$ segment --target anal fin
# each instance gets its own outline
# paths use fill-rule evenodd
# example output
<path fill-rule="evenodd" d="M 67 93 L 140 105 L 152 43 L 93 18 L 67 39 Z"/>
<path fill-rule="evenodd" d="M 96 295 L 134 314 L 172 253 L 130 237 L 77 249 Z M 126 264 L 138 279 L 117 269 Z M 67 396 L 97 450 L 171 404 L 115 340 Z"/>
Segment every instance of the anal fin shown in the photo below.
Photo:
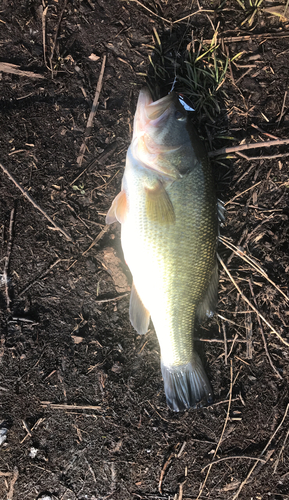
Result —
<path fill-rule="evenodd" d="M 131 291 L 130 300 L 129 313 L 129 317 L 132 325 L 139 334 L 145 334 L 148 329 L 150 318 L 150 314 L 143 304 L 141 300 L 133 282 Z"/>
<path fill-rule="evenodd" d="M 208 404 L 213 403 L 213 394 L 212 389 L 200 359 L 197 353 L 193 353 L 191 362 L 184 365 L 167 367 L 161 363 L 161 367 L 167 404 L 169 408 L 176 412 L 191 408 L 195 408 L 197 405 L 202 406 L 202 401 Z"/>

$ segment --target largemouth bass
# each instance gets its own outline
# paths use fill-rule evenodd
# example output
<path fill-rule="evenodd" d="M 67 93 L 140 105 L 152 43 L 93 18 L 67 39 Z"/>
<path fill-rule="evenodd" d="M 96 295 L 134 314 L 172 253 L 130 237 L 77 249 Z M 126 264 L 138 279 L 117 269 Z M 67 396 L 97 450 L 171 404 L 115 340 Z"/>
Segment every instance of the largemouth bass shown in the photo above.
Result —
<path fill-rule="evenodd" d="M 130 321 L 139 334 L 147 333 L 151 317 L 159 341 L 161 352 L 161 366 L 167 403 L 172 410 L 177 411 L 196 406 L 203 398 L 212 403 L 212 390 L 198 354 L 194 351 L 193 334 L 197 324 L 214 310 L 217 300 L 218 273 L 216 259 L 216 249 L 218 228 L 217 203 L 211 169 L 204 149 L 188 119 L 187 114 L 174 91 L 154 103 L 147 88 L 140 92 L 134 121 L 133 138 L 128 150 L 121 191 L 113 201 L 106 218 L 108 224 L 117 221 L 121 222 L 121 241 L 125 259 L 133 277 L 129 311 Z"/>

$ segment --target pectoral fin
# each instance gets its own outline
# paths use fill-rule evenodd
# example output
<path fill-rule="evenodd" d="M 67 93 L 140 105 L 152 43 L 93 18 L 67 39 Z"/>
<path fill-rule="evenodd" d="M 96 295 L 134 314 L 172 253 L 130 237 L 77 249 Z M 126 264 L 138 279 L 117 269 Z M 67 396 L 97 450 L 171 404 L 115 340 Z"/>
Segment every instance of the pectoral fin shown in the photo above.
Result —
<path fill-rule="evenodd" d="M 125 220 L 127 212 L 127 199 L 126 194 L 124 190 L 122 190 L 115 198 L 113 201 L 111 206 L 106 216 L 106 224 L 111 224 L 117 221 L 121 222 L 122 224 Z"/>
<path fill-rule="evenodd" d="M 145 334 L 148 329 L 150 318 L 150 314 L 143 304 L 133 282 L 130 298 L 129 315 L 131 323 L 135 329 L 139 334 Z"/>
<path fill-rule="evenodd" d="M 152 188 L 145 188 L 146 194 L 146 212 L 149 219 L 156 222 L 160 224 L 172 224 L 175 220 L 175 216 L 174 209 L 169 196 L 165 189 L 163 184 L 161 181 L 157 181 L 156 185 Z"/>

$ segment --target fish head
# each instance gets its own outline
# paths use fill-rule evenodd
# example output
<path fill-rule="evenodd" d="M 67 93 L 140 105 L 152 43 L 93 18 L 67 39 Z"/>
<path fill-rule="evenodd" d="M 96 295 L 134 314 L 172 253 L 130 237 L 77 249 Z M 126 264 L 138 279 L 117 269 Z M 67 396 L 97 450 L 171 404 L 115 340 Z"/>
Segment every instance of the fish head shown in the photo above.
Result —
<path fill-rule="evenodd" d="M 144 88 L 140 93 L 134 120 L 134 127 L 132 145 L 133 155 L 140 161 L 148 167 L 161 173 L 169 178 L 176 180 L 182 176 L 178 168 L 182 149 L 190 142 L 190 135 L 188 131 L 188 119 L 187 112 L 179 101 L 177 94 L 173 92 L 154 102 L 148 89 Z"/>

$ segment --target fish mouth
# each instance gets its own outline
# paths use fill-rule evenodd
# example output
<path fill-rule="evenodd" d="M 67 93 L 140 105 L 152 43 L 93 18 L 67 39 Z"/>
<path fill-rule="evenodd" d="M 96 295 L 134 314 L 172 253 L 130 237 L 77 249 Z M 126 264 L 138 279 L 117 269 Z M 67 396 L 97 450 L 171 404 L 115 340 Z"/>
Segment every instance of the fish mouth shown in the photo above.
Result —
<path fill-rule="evenodd" d="M 137 107 L 134 120 L 134 136 L 138 136 L 145 131 L 148 125 L 153 126 L 159 126 L 161 122 L 166 118 L 169 113 L 169 109 L 174 100 L 175 97 L 173 93 L 171 93 L 164 97 L 156 101 L 153 101 L 150 91 L 146 88 L 143 88 L 140 92 L 138 100 Z"/>
<path fill-rule="evenodd" d="M 164 114 L 168 114 L 166 112 L 171 105 L 173 101 L 173 94 L 168 94 L 168 95 L 158 100 L 147 105 L 145 109 L 148 119 L 156 124 L 155 122 L 162 118 Z"/>

